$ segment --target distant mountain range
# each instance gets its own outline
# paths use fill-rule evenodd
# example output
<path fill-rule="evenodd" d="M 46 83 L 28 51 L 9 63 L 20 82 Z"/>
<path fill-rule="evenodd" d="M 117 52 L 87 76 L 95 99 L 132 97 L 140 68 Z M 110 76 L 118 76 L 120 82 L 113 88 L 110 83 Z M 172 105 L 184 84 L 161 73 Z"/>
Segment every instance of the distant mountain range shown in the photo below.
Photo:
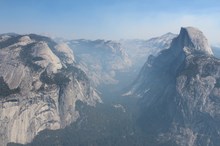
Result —
<path fill-rule="evenodd" d="M 141 67 L 147 58 L 151 54 L 155 55 L 160 51 L 169 47 L 171 40 L 177 35 L 170 33 L 165 34 L 165 35 L 147 40 L 125 40 L 115 41 L 97 40 L 93 41 L 89 40 L 77 40 L 65 41 L 73 50 L 75 54 L 76 58 L 76 62 L 78 65 L 78 67 L 85 71 L 90 78 L 96 86 L 108 84 L 117 84 L 118 82 L 122 82 L 118 74 L 125 74 L 125 72 L 133 75 L 123 77 L 127 78 L 122 80 L 133 80 L 139 71 Z"/>
<path fill-rule="evenodd" d="M 87 74 L 91 79 L 95 85 L 106 84 L 115 84 L 118 82 L 115 77 L 117 72 L 121 72 L 128 71 L 132 64 L 132 63 L 124 48 L 122 48 L 121 44 L 117 42 L 113 41 L 97 40 L 93 41 L 87 40 L 74 40 L 66 42 L 68 43 L 68 44 L 73 50 L 76 55 L 76 61 L 79 67 L 80 68 L 86 72 Z"/>
<path fill-rule="evenodd" d="M 122 40 L 116 41 L 108 40 L 110 41 L 102 40 L 87 40 L 83 39 L 79 40 L 63 41 L 75 52 L 77 66 L 87 73 L 87 74 L 92 81 L 95 86 L 109 85 L 121 83 L 123 84 L 123 82 L 129 80 L 131 81 L 135 79 L 144 63 L 150 55 L 157 56 L 161 51 L 169 48 L 173 39 L 178 36 L 172 33 L 168 33 L 161 36 L 149 39 L 150 40 Z M 216 56 L 218 56 L 218 50 L 216 47 L 212 47 Z M 128 84 L 132 82 L 124 82 Z M 123 77 L 120 75 L 123 74 Z"/>
<path fill-rule="evenodd" d="M 29 146 L 42 145 L 50 146 L 55 145 L 64 146 L 68 145 L 121 146 L 145 145 L 156 146 L 215 146 L 219 144 L 220 118 L 220 60 L 218 59 L 220 52 L 218 47 L 210 47 L 206 38 L 200 30 L 192 27 L 181 28 L 180 35 L 169 33 L 147 40 L 121 40 L 117 41 L 107 40 L 87 40 L 83 39 L 77 40 L 54 39 L 34 34 L 22 35 L 11 33 L 0 35 L 0 129 L 0 143 L 4 146 L 8 143 L 16 143 L 25 144 Z M 113 87 L 121 92 L 113 92 Z"/>

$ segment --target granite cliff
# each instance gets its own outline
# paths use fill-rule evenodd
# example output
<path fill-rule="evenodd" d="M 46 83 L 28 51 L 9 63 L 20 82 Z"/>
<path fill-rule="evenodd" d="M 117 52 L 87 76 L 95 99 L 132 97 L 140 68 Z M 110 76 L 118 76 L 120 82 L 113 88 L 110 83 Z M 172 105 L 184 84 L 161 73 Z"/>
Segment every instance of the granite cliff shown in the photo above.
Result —
<path fill-rule="evenodd" d="M 219 136 L 220 132 L 220 128 L 219 124 L 220 120 L 220 104 L 219 100 L 220 94 L 220 59 L 215 58 L 206 38 L 200 30 L 192 27 L 185 27 L 187 28 L 182 28 L 178 37 L 174 38 L 169 49 L 161 51 L 158 57 L 150 56 L 141 71 L 138 77 L 134 83 L 129 93 L 134 95 L 140 99 L 141 111 L 139 122 L 142 127 L 147 134 L 152 136 L 159 145 L 198 146 L 215 146 L 219 144 L 220 140 Z"/>
<path fill-rule="evenodd" d="M 33 34 L 25 35 L 10 34 L 0 35 L 0 128 L 0 142 L 2 146 L 7 145 L 8 142 L 20 143 L 24 144 L 32 141 L 33 138 L 41 131 L 45 129 L 51 129 L 53 130 L 65 127 L 76 120 L 79 116 L 79 112 L 75 110 L 75 104 L 78 100 L 94 107 L 97 102 L 101 102 L 101 99 L 91 85 L 89 79 L 83 71 L 75 66 L 75 61 L 73 51 L 65 44 L 58 44 L 49 38 Z"/>

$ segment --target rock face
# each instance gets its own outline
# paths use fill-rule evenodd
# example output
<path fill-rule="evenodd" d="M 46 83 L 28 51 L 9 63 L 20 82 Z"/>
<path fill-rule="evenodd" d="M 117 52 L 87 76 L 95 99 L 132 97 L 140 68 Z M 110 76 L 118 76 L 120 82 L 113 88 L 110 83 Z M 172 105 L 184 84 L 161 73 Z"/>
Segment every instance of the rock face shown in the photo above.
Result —
<path fill-rule="evenodd" d="M 94 84 L 95 85 L 97 86 L 101 84 L 116 84 L 119 82 L 116 78 L 116 74 L 119 72 L 124 72 L 128 70 L 131 67 L 132 63 L 127 54 L 124 48 L 122 48 L 121 44 L 114 41 L 97 40 L 93 41 L 89 40 L 73 40 L 68 42 L 71 48 L 72 48 L 76 55 L 76 61 L 78 65 L 78 67 L 85 71 Z"/>
<path fill-rule="evenodd" d="M 85 73 L 74 65 L 75 59 L 72 51 L 66 44 L 57 44 L 49 38 L 32 34 L 28 35 L 14 35 L 9 34 L 0 36 L 0 142 L 2 146 L 7 145 L 8 142 L 20 143 L 24 144 L 32 141 L 33 138 L 41 131 L 45 129 L 56 129 L 63 128 L 73 122 L 79 117 L 79 113 L 75 109 L 75 103 L 79 100 L 92 106 L 101 101 L 95 90 L 91 86 L 88 78 Z"/>
<path fill-rule="evenodd" d="M 152 136 L 159 145 L 196 146 L 217 146 L 220 142 L 220 99 L 220 60 L 214 57 L 206 39 L 202 32 L 195 28 L 188 27 L 186 28 L 182 28 L 178 37 L 173 40 L 170 48 L 161 52 L 157 57 L 150 56 L 141 71 L 137 79 L 134 83 L 129 93 L 141 98 L 141 115 L 139 121 L 144 131 Z"/>

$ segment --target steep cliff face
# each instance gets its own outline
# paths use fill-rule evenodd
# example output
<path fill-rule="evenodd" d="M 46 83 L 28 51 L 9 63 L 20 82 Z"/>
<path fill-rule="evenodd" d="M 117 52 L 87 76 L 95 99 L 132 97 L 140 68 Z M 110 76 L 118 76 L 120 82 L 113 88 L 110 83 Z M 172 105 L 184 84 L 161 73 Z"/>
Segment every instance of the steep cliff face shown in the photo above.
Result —
<path fill-rule="evenodd" d="M 186 28 L 182 28 L 178 37 L 173 40 L 170 48 L 161 52 L 159 56 L 156 57 L 150 56 L 142 69 L 130 92 L 140 98 L 142 109 L 140 119 L 140 123 L 146 133 L 153 135 L 153 136 L 158 143 L 164 145 L 169 144 L 181 146 L 214 146 L 219 144 L 220 140 L 220 124 L 219 126 L 220 118 L 220 102 L 219 104 L 220 90 L 219 82 L 220 76 L 220 60 L 215 58 L 214 57 L 211 49 L 208 44 L 207 40 L 201 31 L 195 28 L 188 27 Z"/>
<path fill-rule="evenodd" d="M 0 35 L 0 128 L 0 141 L 1 145 L 5 145 L 9 142 L 22 143 L 26 143 L 31 142 L 34 137 L 41 131 L 45 129 L 56 129 L 63 128 L 73 122 L 79 117 L 79 113 L 75 109 L 75 104 L 77 100 L 79 100 L 92 106 L 101 101 L 95 90 L 91 86 L 89 80 L 83 71 L 78 68 L 74 65 L 75 59 L 72 51 L 66 44 L 57 44 L 50 39 L 49 38 L 32 34 L 28 35 L 8 35 Z"/>

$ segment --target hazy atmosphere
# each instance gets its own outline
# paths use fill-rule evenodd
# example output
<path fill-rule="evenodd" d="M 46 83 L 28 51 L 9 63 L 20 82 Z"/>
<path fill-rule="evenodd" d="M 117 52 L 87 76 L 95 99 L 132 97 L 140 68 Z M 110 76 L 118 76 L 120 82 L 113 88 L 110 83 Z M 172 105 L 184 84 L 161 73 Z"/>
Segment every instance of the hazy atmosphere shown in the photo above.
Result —
<path fill-rule="evenodd" d="M 116 40 L 121 39 L 148 39 L 153 36 L 157 36 L 169 32 L 178 34 L 180 26 L 192 26 L 200 28 L 206 35 L 209 39 L 210 43 L 216 45 L 220 43 L 220 32 L 219 28 L 220 24 L 220 2 L 217 0 L 187 0 L 183 1 L 175 0 L 39 0 L 1 0 L 0 3 L 0 33 L 10 32 L 25 33 L 36 33 L 45 34 L 50 36 L 63 37 L 70 39 L 77 39 L 81 38 L 92 39 L 112 39 Z"/>
<path fill-rule="evenodd" d="M 220 142 L 220 10 L 220 0 L 0 0 L 0 146 L 219 146 Z"/>

